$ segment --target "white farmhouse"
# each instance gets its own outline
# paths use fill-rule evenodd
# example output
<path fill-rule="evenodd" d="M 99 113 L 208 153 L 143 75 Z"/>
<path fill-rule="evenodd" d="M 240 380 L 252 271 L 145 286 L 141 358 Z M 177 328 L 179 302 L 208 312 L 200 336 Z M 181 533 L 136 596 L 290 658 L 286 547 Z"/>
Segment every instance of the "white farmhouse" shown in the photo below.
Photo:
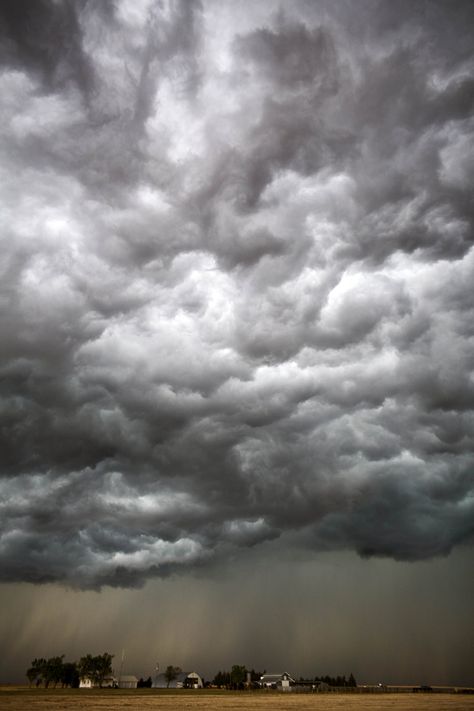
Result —
<path fill-rule="evenodd" d="M 79 688 L 99 688 L 99 683 L 95 682 L 89 677 L 81 677 L 79 683 Z M 116 688 L 118 685 L 117 680 L 114 676 L 109 676 L 104 678 L 101 685 L 102 688 Z"/>

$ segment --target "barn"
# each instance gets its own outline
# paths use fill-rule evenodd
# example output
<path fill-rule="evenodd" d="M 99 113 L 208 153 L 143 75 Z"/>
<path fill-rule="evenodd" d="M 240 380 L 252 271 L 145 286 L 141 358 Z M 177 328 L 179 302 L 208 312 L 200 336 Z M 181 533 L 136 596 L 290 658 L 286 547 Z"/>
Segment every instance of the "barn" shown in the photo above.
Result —
<path fill-rule="evenodd" d="M 286 672 L 278 674 L 265 674 L 260 677 L 260 686 L 264 688 L 278 688 L 283 689 L 288 688 L 296 683 L 294 679 Z"/>

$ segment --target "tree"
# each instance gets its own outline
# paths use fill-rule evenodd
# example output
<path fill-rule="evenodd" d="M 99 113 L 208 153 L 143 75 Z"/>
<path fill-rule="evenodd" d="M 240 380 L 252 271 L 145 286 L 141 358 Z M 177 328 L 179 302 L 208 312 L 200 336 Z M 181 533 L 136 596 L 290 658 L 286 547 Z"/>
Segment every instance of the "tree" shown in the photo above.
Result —
<path fill-rule="evenodd" d="M 140 679 L 137 684 L 137 688 L 151 688 L 152 684 L 152 679 L 150 675 L 147 679 L 140 678 Z"/>
<path fill-rule="evenodd" d="M 231 680 L 232 684 L 236 687 L 242 687 L 246 680 L 247 672 L 246 667 L 242 665 L 233 665 L 231 672 Z"/>
<path fill-rule="evenodd" d="M 46 666 L 47 662 L 45 658 L 36 658 L 31 662 L 31 667 L 27 670 L 26 675 L 29 681 L 30 686 L 35 681 L 37 686 L 42 683 L 45 673 Z"/>
<path fill-rule="evenodd" d="M 349 677 L 348 684 L 348 686 L 352 687 L 356 687 L 357 685 L 354 675 L 351 673 Z"/>
<path fill-rule="evenodd" d="M 31 667 L 26 671 L 26 675 L 28 679 L 29 685 L 30 687 L 37 678 L 38 675 L 36 670 L 32 667 Z"/>
<path fill-rule="evenodd" d="M 63 673 L 63 663 L 64 655 L 53 657 L 47 660 L 44 672 L 45 687 L 48 687 L 50 683 L 53 683 L 55 688 L 61 680 Z"/>
<path fill-rule="evenodd" d="M 80 682 L 79 673 L 77 669 L 77 665 L 72 662 L 67 662 L 62 664 L 62 671 L 61 682 L 63 687 L 78 688 Z"/>
<path fill-rule="evenodd" d="M 110 655 L 109 653 L 105 653 L 95 657 L 96 663 L 96 678 L 101 688 L 103 682 L 106 677 L 112 675 L 112 660 L 114 655 Z"/>
<path fill-rule="evenodd" d="M 81 658 L 78 663 L 78 668 L 79 674 L 81 679 L 91 679 L 91 681 L 94 681 L 95 673 L 95 666 L 94 659 L 91 654 L 87 654 L 87 655 Z"/>
<path fill-rule="evenodd" d="M 112 662 L 113 656 L 108 653 L 105 653 L 101 655 L 93 656 L 89 654 L 81 658 L 78 664 L 78 671 L 81 678 L 90 678 L 93 683 L 101 688 L 104 679 L 112 674 Z"/>
<path fill-rule="evenodd" d="M 64 666 L 63 661 L 64 655 L 61 655 L 47 659 L 43 658 L 35 658 L 26 673 L 30 686 L 34 681 L 38 687 L 42 682 L 47 689 L 51 683 L 56 687 L 58 683 L 62 681 L 63 669 Z"/>
<path fill-rule="evenodd" d="M 167 682 L 167 688 L 169 688 L 170 683 L 176 679 L 177 677 L 182 671 L 180 667 L 176 666 L 169 665 L 168 667 L 167 665 L 165 672 L 164 671 L 165 678 Z"/>
<path fill-rule="evenodd" d="M 325 676 L 315 677 L 315 681 L 322 681 L 330 686 L 341 687 L 356 687 L 357 685 L 356 680 L 351 672 L 349 679 L 346 680 L 345 676 L 339 676 L 335 677 Z"/>
<path fill-rule="evenodd" d="M 220 687 L 225 687 L 230 685 L 231 681 L 231 676 L 230 672 L 222 671 L 218 671 L 213 680 L 213 685 Z"/>

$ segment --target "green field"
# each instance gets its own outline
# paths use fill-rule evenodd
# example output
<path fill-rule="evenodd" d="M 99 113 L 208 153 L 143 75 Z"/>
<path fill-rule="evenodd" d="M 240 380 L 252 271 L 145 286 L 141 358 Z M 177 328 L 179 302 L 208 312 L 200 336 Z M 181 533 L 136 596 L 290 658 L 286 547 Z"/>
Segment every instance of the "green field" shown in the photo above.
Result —
<path fill-rule="evenodd" d="M 372 694 L 368 693 L 342 694 L 333 693 L 325 694 L 290 694 L 275 692 L 235 692 L 210 690 L 196 691 L 167 691 L 142 689 L 138 690 L 51 690 L 2 687 L 0 691 L 0 711 L 79 711 L 83 709 L 87 711 L 138 711 L 152 709 L 167 711 L 193 710 L 198 711 L 240 710 L 305 711 L 363 711 L 367 710 L 414 711 L 474 711 L 474 695 L 431 693 L 422 694 L 404 693 L 394 694 L 388 693 Z"/>

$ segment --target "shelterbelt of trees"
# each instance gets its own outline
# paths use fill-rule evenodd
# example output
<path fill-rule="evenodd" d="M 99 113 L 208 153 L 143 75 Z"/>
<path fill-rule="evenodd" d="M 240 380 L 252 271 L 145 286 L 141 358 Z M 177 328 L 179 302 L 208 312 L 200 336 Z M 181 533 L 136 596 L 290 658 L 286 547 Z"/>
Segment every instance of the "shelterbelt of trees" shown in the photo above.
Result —
<path fill-rule="evenodd" d="M 356 687 L 357 685 L 354 675 L 353 676 L 352 672 L 347 680 L 345 676 L 338 676 L 334 677 L 328 676 L 315 676 L 314 679 L 315 682 L 319 681 L 325 683 L 329 686 L 342 687 Z"/>
<path fill-rule="evenodd" d="M 263 672 L 248 669 L 244 666 L 240 665 L 234 665 L 230 671 L 219 671 L 215 676 L 211 685 L 233 689 L 243 688 L 247 680 L 247 674 L 250 673 L 250 681 L 253 686 L 259 686 L 260 678 L 266 673 L 265 669 Z M 301 678 L 295 683 L 323 682 L 329 686 L 338 687 L 357 687 L 357 682 L 352 672 L 347 680 L 345 676 L 338 676 L 334 677 L 328 676 L 315 676 L 308 679 Z"/>
<path fill-rule="evenodd" d="M 27 677 L 30 685 L 43 686 L 47 688 L 51 686 L 56 687 L 60 684 L 63 688 L 70 687 L 77 688 L 81 678 L 90 678 L 94 684 L 101 686 L 105 678 L 112 674 L 112 660 L 114 656 L 106 652 L 100 655 L 93 656 L 89 654 L 83 657 L 77 662 L 64 662 L 64 655 L 48 658 L 35 658 L 26 672 Z"/>

